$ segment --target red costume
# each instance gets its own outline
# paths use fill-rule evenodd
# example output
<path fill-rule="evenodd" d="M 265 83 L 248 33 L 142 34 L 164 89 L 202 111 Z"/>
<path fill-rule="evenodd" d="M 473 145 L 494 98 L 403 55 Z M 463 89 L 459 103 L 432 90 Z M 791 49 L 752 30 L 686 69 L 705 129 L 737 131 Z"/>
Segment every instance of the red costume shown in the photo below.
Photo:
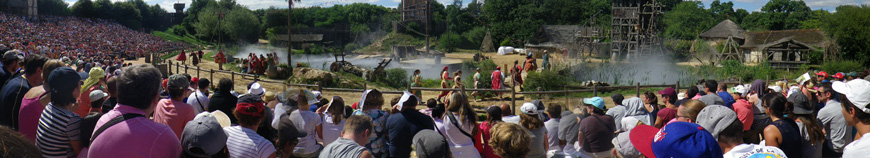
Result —
<path fill-rule="evenodd" d="M 181 61 L 185 61 L 186 59 L 186 54 L 183 49 L 180 54 L 177 56 L 176 60 Z"/>

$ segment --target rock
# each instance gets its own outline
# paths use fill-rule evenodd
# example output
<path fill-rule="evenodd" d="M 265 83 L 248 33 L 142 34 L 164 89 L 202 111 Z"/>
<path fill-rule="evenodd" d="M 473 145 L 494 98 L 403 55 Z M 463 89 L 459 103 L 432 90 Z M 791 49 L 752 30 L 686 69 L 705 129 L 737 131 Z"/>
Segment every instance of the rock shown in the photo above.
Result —
<path fill-rule="evenodd" d="M 308 81 L 319 82 L 323 84 L 324 85 L 332 85 L 336 76 L 336 74 L 322 70 L 307 68 L 302 67 L 304 68 L 298 68 L 294 69 L 293 73 L 294 77 Z"/>

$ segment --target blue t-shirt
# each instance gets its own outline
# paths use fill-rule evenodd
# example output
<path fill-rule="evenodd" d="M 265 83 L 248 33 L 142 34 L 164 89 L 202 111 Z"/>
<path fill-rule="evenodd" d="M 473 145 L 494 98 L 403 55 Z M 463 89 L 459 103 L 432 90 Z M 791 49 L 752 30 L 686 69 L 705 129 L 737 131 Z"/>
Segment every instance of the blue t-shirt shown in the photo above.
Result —
<path fill-rule="evenodd" d="M 319 105 L 317 104 L 311 104 L 309 109 L 308 110 L 312 112 L 316 112 L 319 107 Z"/>
<path fill-rule="evenodd" d="M 733 103 L 735 103 L 735 99 L 732 97 L 730 93 L 726 92 L 720 92 L 716 93 L 722 98 L 725 103 L 724 107 L 725 106 L 729 108 L 732 108 Z"/>
<path fill-rule="evenodd" d="M 11 127 L 13 129 L 17 129 L 18 117 L 20 105 L 23 98 L 25 94 L 29 91 L 31 87 L 26 79 L 19 75 L 14 77 L 7 83 L 0 88 L 0 125 Z"/>
<path fill-rule="evenodd" d="M 435 123 L 430 117 L 415 110 L 405 110 L 401 112 L 391 115 L 387 120 L 386 128 L 388 131 L 389 140 L 387 144 L 388 146 L 390 157 L 397 158 L 406 158 L 410 157 L 412 140 L 416 133 L 424 129 L 434 129 Z"/>

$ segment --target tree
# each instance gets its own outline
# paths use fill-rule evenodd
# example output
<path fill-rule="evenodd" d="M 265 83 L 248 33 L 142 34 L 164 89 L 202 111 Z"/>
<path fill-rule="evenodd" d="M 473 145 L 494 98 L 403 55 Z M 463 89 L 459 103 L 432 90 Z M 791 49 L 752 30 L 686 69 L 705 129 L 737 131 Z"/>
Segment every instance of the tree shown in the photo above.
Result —
<path fill-rule="evenodd" d="M 800 27 L 800 22 L 808 19 L 809 15 L 810 15 L 812 10 L 802 1 L 782 0 L 771 0 L 761 8 L 765 15 L 765 20 L 771 21 L 768 23 L 766 23 L 765 28 L 773 30 L 796 29 Z"/>
<path fill-rule="evenodd" d="M 687 1 L 681 3 L 674 7 L 672 11 L 664 13 L 663 21 L 666 26 L 664 34 L 666 37 L 689 40 L 695 39 L 697 35 L 710 28 L 716 21 L 712 21 L 713 19 L 711 13 L 704 9 L 703 4 L 698 1 Z"/>
<path fill-rule="evenodd" d="M 239 7 L 238 6 L 230 10 L 221 24 L 221 27 L 231 39 L 234 39 L 243 42 L 247 42 L 252 43 L 257 41 L 260 23 L 257 17 L 248 9 L 244 7 Z"/>
<path fill-rule="evenodd" d="M 95 12 L 95 8 L 94 3 L 90 0 L 78 0 L 71 8 L 73 15 L 80 17 L 92 18 L 97 16 L 98 13 Z"/>
<path fill-rule="evenodd" d="M 38 11 L 40 15 L 48 14 L 51 15 L 58 15 L 65 16 L 70 14 L 69 4 L 61 0 L 39 0 L 37 1 L 38 5 Z"/>
<path fill-rule="evenodd" d="M 825 18 L 823 27 L 826 32 L 833 36 L 837 43 L 841 48 L 842 58 L 847 59 L 853 59 L 862 62 L 866 67 L 870 62 L 870 36 L 870 27 L 866 27 L 870 22 L 870 5 L 866 5 L 856 6 L 846 5 L 837 7 L 836 12 Z"/>

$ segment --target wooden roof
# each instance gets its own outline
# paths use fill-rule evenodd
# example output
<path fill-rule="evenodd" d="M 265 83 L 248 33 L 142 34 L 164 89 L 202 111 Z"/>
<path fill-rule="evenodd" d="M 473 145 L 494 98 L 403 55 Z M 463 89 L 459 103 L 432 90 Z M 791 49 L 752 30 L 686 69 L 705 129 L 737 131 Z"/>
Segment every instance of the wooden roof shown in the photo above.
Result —
<path fill-rule="evenodd" d="M 762 49 L 778 43 L 781 43 L 787 41 L 793 41 L 813 47 L 824 47 L 828 45 L 831 41 L 822 30 L 818 29 L 804 29 L 802 30 L 783 30 L 771 31 L 749 32 L 744 32 L 745 41 L 741 48 L 752 49 Z"/>
<path fill-rule="evenodd" d="M 730 36 L 733 36 L 733 38 L 738 39 L 745 39 L 743 35 L 745 31 L 738 25 L 732 21 L 730 20 L 724 20 L 710 29 L 703 33 L 699 34 L 699 37 L 704 38 L 719 38 L 726 39 Z"/>

